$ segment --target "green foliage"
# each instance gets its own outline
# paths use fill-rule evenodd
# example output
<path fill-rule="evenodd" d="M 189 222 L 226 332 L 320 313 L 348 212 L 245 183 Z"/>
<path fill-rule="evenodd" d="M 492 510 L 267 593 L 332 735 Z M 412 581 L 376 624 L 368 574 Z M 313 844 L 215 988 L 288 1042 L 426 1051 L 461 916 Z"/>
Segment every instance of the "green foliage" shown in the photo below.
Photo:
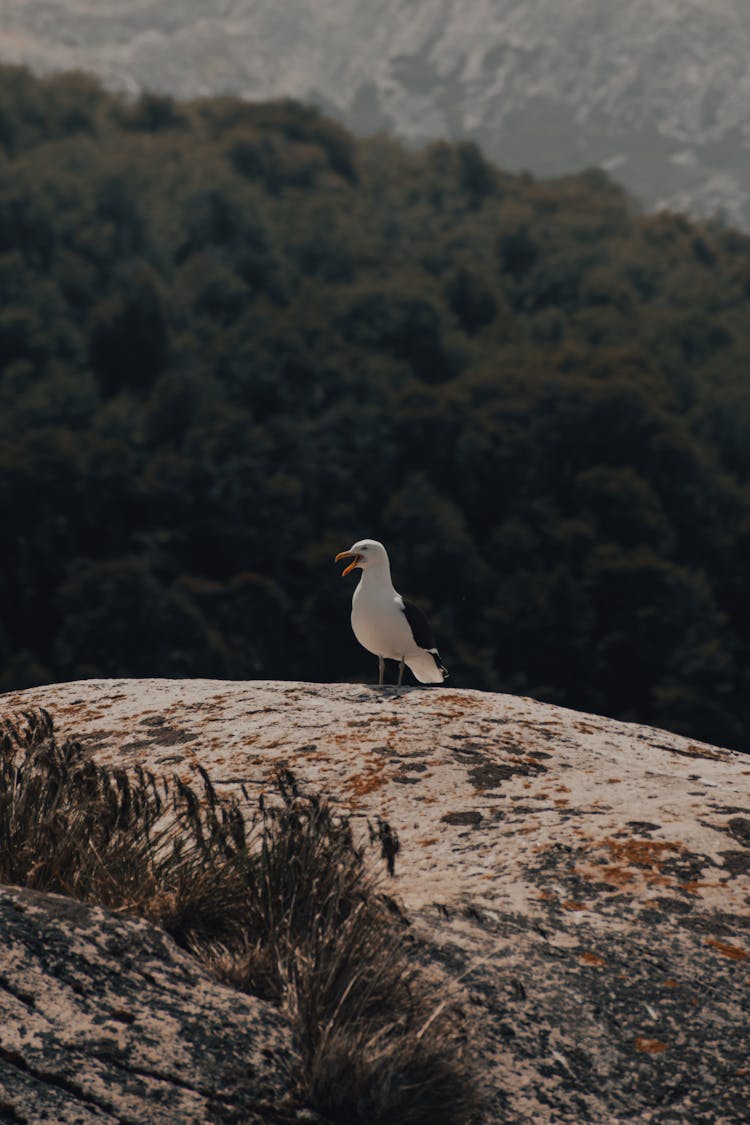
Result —
<path fill-rule="evenodd" d="M 115 673 L 355 678 L 372 672 L 348 631 L 348 584 L 338 581 L 330 556 L 362 534 L 381 537 L 392 551 L 396 582 L 428 607 L 455 683 L 524 692 L 749 748 L 750 598 L 742 564 L 750 546 L 750 237 L 666 213 L 646 217 L 601 171 L 544 182 L 494 169 L 474 145 L 439 142 L 412 154 L 384 135 L 358 142 L 312 108 L 287 100 L 258 105 L 227 97 L 180 104 L 150 95 L 132 102 L 109 94 L 80 74 L 39 81 L 18 68 L 0 69 L 0 480 L 2 633 L 0 682 L 10 688 L 47 676 Z"/>
<path fill-rule="evenodd" d="M 167 355 L 167 331 L 159 282 L 148 268 L 139 269 L 135 266 L 123 280 L 118 291 L 94 306 L 91 316 L 90 343 L 90 358 L 91 366 L 105 396 L 126 388 L 148 388 L 153 385 L 164 367 Z"/>

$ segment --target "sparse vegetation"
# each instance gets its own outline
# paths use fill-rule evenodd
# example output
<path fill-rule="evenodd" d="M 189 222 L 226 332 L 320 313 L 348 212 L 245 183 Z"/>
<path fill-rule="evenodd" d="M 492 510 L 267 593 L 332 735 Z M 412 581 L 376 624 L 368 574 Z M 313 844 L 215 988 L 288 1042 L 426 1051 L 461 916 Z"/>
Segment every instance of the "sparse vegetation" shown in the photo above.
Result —
<path fill-rule="evenodd" d="M 338 816 L 321 796 L 300 794 L 290 773 L 280 774 L 274 792 L 248 817 L 236 800 L 220 798 L 202 770 L 202 793 L 176 778 L 162 782 L 140 768 L 133 775 L 96 765 L 73 740 L 58 744 L 49 714 L 42 710 L 26 713 L 22 723 L 4 722 L 0 737 L 0 881 L 55 892 L 142 916 L 162 927 L 224 982 L 279 1002 L 290 1016 L 302 1058 L 300 1095 L 333 1122 L 426 1125 L 467 1121 L 475 1101 L 475 1085 L 466 1056 L 466 1030 L 458 1001 L 445 981 L 432 980 L 409 951 L 408 923 L 378 890 L 346 816 Z"/>

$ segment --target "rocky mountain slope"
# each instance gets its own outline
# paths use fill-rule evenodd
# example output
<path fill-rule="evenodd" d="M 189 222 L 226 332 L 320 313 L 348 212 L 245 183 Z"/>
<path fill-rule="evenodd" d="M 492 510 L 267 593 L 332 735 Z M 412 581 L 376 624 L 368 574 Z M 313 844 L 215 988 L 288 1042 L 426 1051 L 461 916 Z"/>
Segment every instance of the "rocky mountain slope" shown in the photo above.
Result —
<path fill-rule="evenodd" d="M 303 788 L 325 792 L 365 830 L 368 818 L 385 817 L 399 835 L 402 847 L 385 890 L 404 905 L 426 956 L 459 980 L 483 1044 L 482 1069 L 487 1076 L 486 1122 L 744 1122 L 750 1087 L 747 993 L 750 979 L 750 758 L 661 731 L 565 710 L 522 698 L 466 691 L 266 682 L 92 680 L 4 695 L 3 715 L 42 705 L 50 710 L 60 735 L 78 734 L 97 761 L 195 779 L 198 766 L 208 769 L 221 792 L 260 794 L 280 767 L 291 767 Z M 36 1042 L 11 1037 L 8 1012 L 24 1005 L 46 1012 L 54 979 L 27 981 L 22 963 L 6 949 L 0 958 L 0 1064 L 23 1071 Z M 12 891 L 2 901 L 37 917 L 51 898 Z M 157 939 L 145 925 L 112 920 L 113 941 L 125 925 L 152 952 Z M 58 1044 L 60 1060 L 72 1049 L 70 1038 L 46 1016 L 45 1042 Z M 45 1062 L 58 1097 L 77 1097 Z M 162 1000 L 155 992 L 148 1002 L 154 1027 Z M 194 1120 L 188 1113 L 165 1110 L 160 1120 Z M 274 1023 L 275 1064 L 285 1053 Z M 98 986 L 81 979 L 88 1005 Z"/>
<path fill-rule="evenodd" d="M 112 86 L 136 91 L 146 87 L 185 96 L 229 92 L 259 99 L 288 95 L 318 102 L 358 131 L 386 128 L 414 141 L 443 136 L 476 138 L 503 167 L 556 175 L 596 164 L 607 168 L 650 208 L 664 204 L 708 216 L 720 211 L 733 223 L 750 226 L 750 8 L 741 0 L 635 0 L 624 6 L 602 0 L 465 0 L 460 5 L 444 0 L 385 0 L 376 6 L 361 0 L 290 0 L 282 6 L 270 0 L 225 0 L 210 6 L 191 0 L 166 5 L 150 0 L 124 6 L 107 3 L 0 0 L 0 58 L 44 70 L 83 67 L 97 72 Z"/>

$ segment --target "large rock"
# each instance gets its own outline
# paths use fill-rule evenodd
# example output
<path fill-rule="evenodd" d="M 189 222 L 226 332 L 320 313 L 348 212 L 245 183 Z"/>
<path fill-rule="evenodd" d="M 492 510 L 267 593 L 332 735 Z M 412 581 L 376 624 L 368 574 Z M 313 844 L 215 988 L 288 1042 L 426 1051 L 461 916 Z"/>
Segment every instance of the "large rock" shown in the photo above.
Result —
<path fill-rule="evenodd" d="M 151 1125 L 237 1120 L 257 1125 L 273 1120 L 294 1120 L 294 1106 L 288 1096 L 295 1058 L 287 1025 L 271 1004 L 218 985 L 163 933 L 142 920 L 125 918 L 54 895 L 0 887 L 0 1121 L 71 1123 L 142 1122 Z"/>
<path fill-rule="evenodd" d="M 207 769 L 221 791 L 260 793 L 280 766 L 291 767 L 303 786 L 326 793 L 359 823 L 380 815 L 399 833 L 402 849 L 386 890 L 404 902 L 428 955 L 461 977 L 483 1038 L 488 1094 L 487 1122 L 746 1122 L 750 1097 L 748 996 L 750 964 L 750 758 L 664 732 L 582 714 L 525 699 L 467 691 L 258 682 L 96 680 L 36 689 L 4 697 L 6 712 L 42 705 L 51 712 L 59 735 L 78 735 L 99 761 L 124 766 L 140 765 L 193 780 L 198 764 Z M 13 966 L 2 968 L 3 978 L 16 988 Z"/>

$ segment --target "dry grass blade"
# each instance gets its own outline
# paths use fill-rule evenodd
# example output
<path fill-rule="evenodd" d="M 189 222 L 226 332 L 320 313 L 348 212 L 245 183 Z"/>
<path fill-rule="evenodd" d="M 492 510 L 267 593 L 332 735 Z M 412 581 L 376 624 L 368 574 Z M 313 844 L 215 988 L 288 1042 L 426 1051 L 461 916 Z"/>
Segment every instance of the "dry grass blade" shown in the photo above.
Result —
<path fill-rule="evenodd" d="M 5 721 L 0 736 L 0 881 L 66 894 L 111 908 L 138 913 L 163 926 L 183 945 L 212 938 L 223 940 L 239 926 L 246 896 L 246 854 L 242 846 L 241 813 L 234 805 L 227 806 L 232 830 L 224 829 L 209 809 L 205 812 L 193 790 L 179 783 L 165 787 L 172 806 L 166 809 L 152 775 L 137 770 L 133 779 L 123 770 L 106 770 L 87 759 L 79 743 L 71 741 L 58 745 L 47 712 L 25 714 L 22 725 Z"/>
<path fill-rule="evenodd" d="M 0 881 L 49 890 L 144 916 L 165 929 L 227 983 L 276 1000 L 290 1013 L 303 1063 L 299 1083 L 301 1095 L 332 1121 L 346 1125 L 454 1125 L 469 1120 L 475 1101 L 475 1083 L 465 1052 L 465 1032 L 460 1007 L 444 986 L 430 985 L 406 946 L 406 921 L 378 890 L 347 817 L 337 815 L 319 795 L 303 795 L 290 771 L 279 774 L 274 801 L 260 801 L 256 815 L 247 820 L 237 802 L 220 797 L 202 768 L 203 795 L 176 777 L 162 783 L 163 793 L 148 771 L 107 770 L 88 759 L 77 742 L 57 743 L 49 714 L 38 710 L 0 727 Z M 384 821 L 372 832 L 391 868 L 398 838 Z"/>

